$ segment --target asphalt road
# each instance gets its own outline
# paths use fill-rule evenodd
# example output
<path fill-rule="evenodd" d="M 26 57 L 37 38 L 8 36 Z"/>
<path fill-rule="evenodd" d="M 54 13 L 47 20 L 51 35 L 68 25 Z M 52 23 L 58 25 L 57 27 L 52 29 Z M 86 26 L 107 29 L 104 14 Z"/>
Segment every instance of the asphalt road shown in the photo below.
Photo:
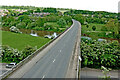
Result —
<path fill-rule="evenodd" d="M 24 74 L 23 78 L 65 78 L 69 63 L 70 59 L 70 58 L 74 49 L 75 42 L 77 37 L 78 27 L 80 26 L 77 21 L 73 21 L 73 23 L 74 23 L 72 28 L 56 43 L 50 50 L 50 51 L 47 52 L 45 56 L 44 54 L 44 58 L 43 56 L 34 66 L 34 67 L 30 68 L 32 69 L 28 71 L 28 72 Z"/>
<path fill-rule="evenodd" d="M 65 78 L 69 64 L 70 59 L 73 51 L 74 50 L 75 42 L 77 37 L 78 27 L 80 27 L 79 23 L 78 22 L 78 21 L 73 20 L 73 27 L 58 41 L 44 56 L 38 61 L 37 62 L 31 69 L 22 76 L 22 78 Z"/>

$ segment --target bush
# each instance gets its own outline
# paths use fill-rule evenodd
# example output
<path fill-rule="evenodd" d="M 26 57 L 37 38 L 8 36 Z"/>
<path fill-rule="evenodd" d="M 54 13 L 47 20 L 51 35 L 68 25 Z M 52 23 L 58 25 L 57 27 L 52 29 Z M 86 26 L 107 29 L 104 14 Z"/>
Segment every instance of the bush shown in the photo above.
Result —
<path fill-rule="evenodd" d="M 102 26 L 101 31 L 108 31 L 106 26 Z"/>
<path fill-rule="evenodd" d="M 42 27 L 37 27 L 39 26 L 35 27 L 32 29 L 37 30 L 43 31 L 45 29 Z"/>
<path fill-rule="evenodd" d="M 14 49 L 8 46 L 1 46 L 0 47 L 2 47 L 2 52 L 1 57 L 2 55 L 2 61 L 5 62 L 14 62 L 18 63 L 24 59 L 36 50 L 37 49 L 30 46 L 25 47 L 23 50 L 24 51 L 19 51 L 16 49 Z"/>
<path fill-rule="evenodd" d="M 120 54 L 120 50 L 118 41 L 108 42 L 104 41 L 100 42 L 95 40 L 90 41 L 86 40 L 87 41 L 83 41 L 81 42 L 81 46 L 82 62 L 82 67 L 98 68 L 101 68 L 99 67 L 104 66 L 108 68 L 116 69 L 120 68 L 119 65 L 120 67 L 120 58 L 119 60 Z"/>
<path fill-rule="evenodd" d="M 60 18 L 58 22 L 57 21 L 58 26 L 59 24 L 61 28 L 65 27 L 67 23 L 66 22 L 63 18 Z"/>
<path fill-rule="evenodd" d="M 87 29 L 89 26 L 90 25 L 86 25 Z"/>
<path fill-rule="evenodd" d="M 28 29 L 32 29 L 36 27 L 37 23 L 36 25 L 36 22 L 31 22 L 33 23 L 29 23 L 26 28 Z"/>
<path fill-rule="evenodd" d="M 16 27 L 19 28 L 26 28 L 26 24 L 23 22 L 21 22 L 17 24 Z"/>
<path fill-rule="evenodd" d="M 96 28 L 94 25 L 92 28 L 95 32 Z"/>

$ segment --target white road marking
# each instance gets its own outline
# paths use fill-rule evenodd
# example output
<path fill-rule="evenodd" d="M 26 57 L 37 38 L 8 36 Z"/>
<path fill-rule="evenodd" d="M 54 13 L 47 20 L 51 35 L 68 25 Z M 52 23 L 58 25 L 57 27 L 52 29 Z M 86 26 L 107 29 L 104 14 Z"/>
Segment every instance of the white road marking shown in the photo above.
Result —
<path fill-rule="evenodd" d="M 45 77 L 45 75 L 44 75 L 41 80 L 43 80 Z"/>
<path fill-rule="evenodd" d="M 53 61 L 54 64 L 55 60 L 55 58 Z"/>
<path fill-rule="evenodd" d="M 61 50 L 60 51 L 61 53 Z"/>

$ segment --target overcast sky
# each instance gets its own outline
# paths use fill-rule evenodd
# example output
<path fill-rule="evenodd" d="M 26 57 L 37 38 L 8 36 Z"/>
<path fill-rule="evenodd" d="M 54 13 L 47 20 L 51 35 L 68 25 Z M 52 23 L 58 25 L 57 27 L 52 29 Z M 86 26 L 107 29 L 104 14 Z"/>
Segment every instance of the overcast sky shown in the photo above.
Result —
<path fill-rule="evenodd" d="M 114 12 L 118 12 L 118 3 L 120 0 L 0 0 L 0 5 L 22 5 L 27 6 L 27 5 L 31 6 L 44 7 L 48 7 L 63 8 L 68 8 L 77 9 L 84 10 L 99 11 L 103 11 Z"/>

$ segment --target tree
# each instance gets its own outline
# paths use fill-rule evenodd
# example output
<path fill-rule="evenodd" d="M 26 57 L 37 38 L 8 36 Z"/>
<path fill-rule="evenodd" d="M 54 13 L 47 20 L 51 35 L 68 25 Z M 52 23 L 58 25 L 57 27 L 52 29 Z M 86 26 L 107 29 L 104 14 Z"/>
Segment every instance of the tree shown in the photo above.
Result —
<path fill-rule="evenodd" d="M 28 29 L 32 29 L 36 27 L 36 25 L 37 27 L 36 22 L 31 22 L 33 23 L 29 23 L 26 28 Z"/>
<path fill-rule="evenodd" d="M 16 26 L 17 22 L 15 21 L 11 21 L 13 22 L 10 22 L 9 26 Z"/>
<path fill-rule="evenodd" d="M 85 19 L 83 15 L 81 14 L 76 14 L 74 17 L 74 19 L 78 21 L 82 24 L 84 24 Z"/>
<path fill-rule="evenodd" d="M 40 8 L 36 8 L 38 9 L 34 12 L 38 13 L 36 12 L 40 13 L 40 11 L 41 13 Z"/>
<path fill-rule="evenodd" d="M 9 23 L 16 20 L 15 19 L 13 16 L 11 16 L 7 18 L 7 22 L 9 22 Z"/>
<path fill-rule="evenodd" d="M 57 23 L 61 28 L 65 27 L 66 25 L 66 21 L 62 18 L 61 17 Z"/>
<path fill-rule="evenodd" d="M 44 30 L 53 30 L 54 29 L 53 25 L 49 25 L 47 23 L 44 27 Z"/>
<path fill-rule="evenodd" d="M 94 25 L 92 28 L 95 32 L 96 28 Z"/>
<path fill-rule="evenodd" d="M 42 27 L 44 25 L 45 21 L 45 19 L 43 18 L 38 18 L 38 20 L 36 22 L 37 26 Z"/>
<path fill-rule="evenodd" d="M 19 28 L 26 28 L 26 24 L 23 22 L 21 22 L 17 24 L 16 27 Z"/>
<path fill-rule="evenodd" d="M 86 25 L 87 29 L 89 26 L 90 25 Z"/>
<path fill-rule="evenodd" d="M 26 46 L 22 51 L 24 59 L 25 58 L 36 50 L 36 49 L 28 45 L 29 46 Z"/>
<path fill-rule="evenodd" d="M 24 15 L 29 15 L 31 14 L 27 11 L 22 13 Z"/>
<path fill-rule="evenodd" d="M 101 31 L 108 31 L 107 27 L 106 26 L 102 26 Z"/>
<path fill-rule="evenodd" d="M 106 26 L 109 32 L 110 30 L 113 34 L 114 36 L 114 34 L 118 34 L 118 24 L 117 20 L 113 19 L 110 19 L 106 24 Z"/>
<path fill-rule="evenodd" d="M 21 15 L 17 18 L 19 19 L 17 20 L 22 22 L 24 20 L 29 19 L 29 16 L 27 15 Z"/>
<path fill-rule="evenodd" d="M 26 25 L 27 25 L 27 24 L 32 22 L 31 19 L 27 19 L 25 20 L 24 21 Z"/>
<path fill-rule="evenodd" d="M 52 15 L 50 16 L 46 16 L 45 19 L 46 21 L 51 22 L 57 22 L 59 20 L 59 16 Z"/>
<path fill-rule="evenodd" d="M 62 17 L 65 19 L 65 20 L 67 24 L 70 22 L 72 22 L 72 17 L 70 16 L 65 15 L 65 16 Z"/>
<path fill-rule="evenodd" d="M 55 13 L 57 12 L 56 8 L 45 8 L 41 11 L 44 12 Z"/>

